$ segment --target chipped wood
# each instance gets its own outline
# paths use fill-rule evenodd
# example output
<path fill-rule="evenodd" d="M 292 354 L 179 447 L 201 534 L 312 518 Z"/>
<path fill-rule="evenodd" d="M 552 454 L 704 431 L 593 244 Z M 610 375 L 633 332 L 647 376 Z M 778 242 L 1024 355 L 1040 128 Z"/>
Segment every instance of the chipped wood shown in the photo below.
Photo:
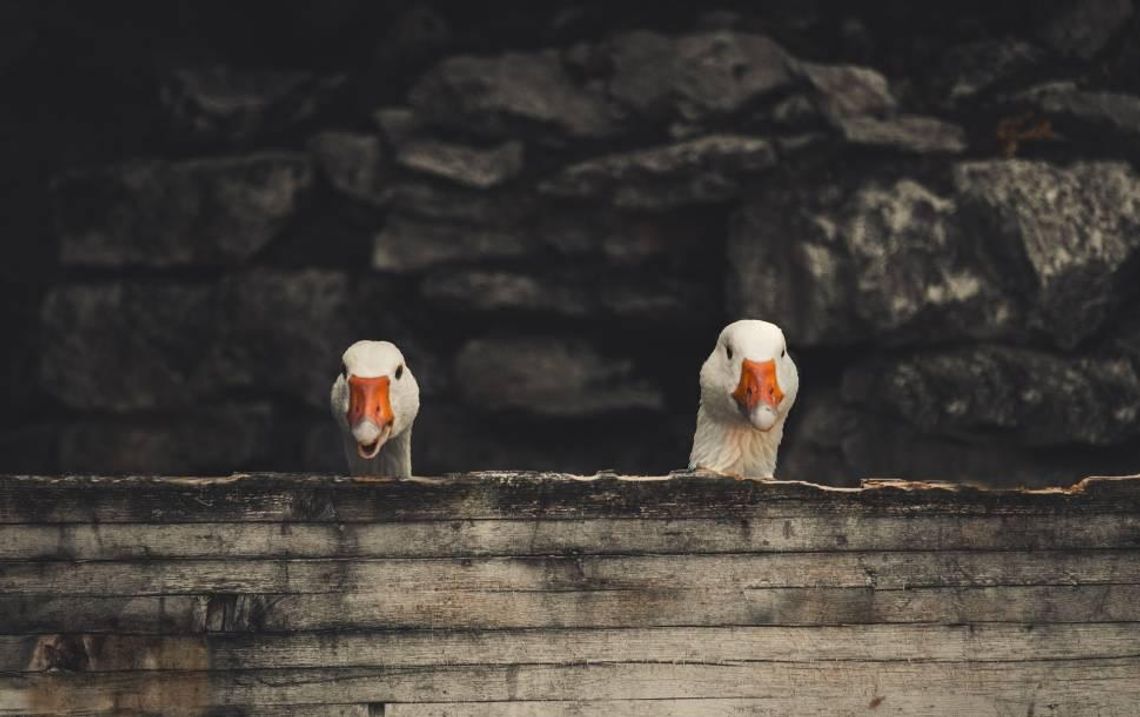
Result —
<path fill-rule="evenodd" d="M 444 479 L 403 481 L 322 476 L 256 475 L 216 479 L 186 479 L 77 477 L 55 478 L 15 476 L 0 477 L 0 523 L 39 523 L 331 522 L 338 523 L 465 519 L 545 519 L 601 517 L 751 519 L 797 518 L 823 514 L 878 515 L 927 515 L 937 513 L 965 515 L 1140 513 L 1140 476 L 1123 479 L 1089 479 L 1066 490 L 1000 491 L 894 481 L 871 481 L 862 489 L 829 488 L 808 483 L 740 481 L 729 478 L 686 475 L 648 480 L 630 480 L 607 476 L 587 479 L 557 474 L 496 473 L 467 475 Z"/>
<path fill-rule="evenodd" d="M 751 482 L 704 475 L 636 478 L 502 472 L 405 481 L 312 476 L 257 475 L 207 478 L 0 477 L 0 714 L 379 715 L 916 714 L 1132 714 L 1140 685 L 1140 477 L 1091 478 L 1066 488 L 999 492 L 937 483 L 873 480 L 856 489 L 833 489 L 800 482 Z"/>

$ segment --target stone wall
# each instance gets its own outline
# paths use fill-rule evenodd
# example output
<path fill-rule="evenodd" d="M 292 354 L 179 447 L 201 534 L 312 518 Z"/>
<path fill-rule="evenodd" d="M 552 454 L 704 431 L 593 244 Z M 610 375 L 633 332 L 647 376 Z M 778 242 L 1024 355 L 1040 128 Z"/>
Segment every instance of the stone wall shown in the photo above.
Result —
<path fill-rule="evenodd" d="M 696 373 L 723 323 L 741 316 L 768 318 L 784 325 L 804 379 L 779 474 L 836 484 L 874 475 L 1034 484 L 1140 468 L 1140 173 L 1140 17 L 1129 0 L 1046 3 L 1029 12 L 971 2 L 919 9 L 910 3 L 727 3 L 716 12 L 671 2 L 650 17 L 633 2 L 468 5 L 343 2 L 316 4 L 125 4 L 121 18 L 66 4 L 10 2 L 0 74 L 10 100 L 0 113 L 12 169 L 0 188 L 7 224 L 0 324 L 8 339 L 0 420 L 0 471 L 225 472 L 244 469 L 341 470 L 340 450 L 325 404 L 341 350 L 357 337 L 389 337 L 404 349 L 425 393 L 414 449 L 419 472 L 498 468 L 661 472 L 686 462 L 697 398 Z"/>

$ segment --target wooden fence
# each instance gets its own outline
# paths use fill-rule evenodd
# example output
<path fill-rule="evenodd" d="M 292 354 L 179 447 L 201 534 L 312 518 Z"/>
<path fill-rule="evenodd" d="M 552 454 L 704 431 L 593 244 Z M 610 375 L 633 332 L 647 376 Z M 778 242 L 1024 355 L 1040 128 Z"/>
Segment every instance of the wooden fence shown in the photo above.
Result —
<path fill-rule="evenodd" d="M 405 482 L 311 476 L 255 475 L 207 479 L 0 476 L 0 715 L 487 715 L 1018 715 L 1140 715 L 1140 477 L 1089 479 L 1069 489 L 1001 492 L 879 480 L 854 490 L 679 475 L 664 479 L 487 473 Z"/>

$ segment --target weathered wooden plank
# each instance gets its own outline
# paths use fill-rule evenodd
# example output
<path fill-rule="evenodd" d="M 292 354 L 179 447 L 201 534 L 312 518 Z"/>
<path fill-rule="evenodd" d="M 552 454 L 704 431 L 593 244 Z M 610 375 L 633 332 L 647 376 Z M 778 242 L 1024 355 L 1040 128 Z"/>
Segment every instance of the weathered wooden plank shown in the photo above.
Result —
<path fill-rule="evenodd" d="M 690 589 L 759 589 L 775 587 L 878 587 L 887 588 L 1007 585 L 1140 584 L 1140 551 L 1104 550 L 1031 552 L 983 551 L 816 553 L 771 553 L 704 555 L 581 556 L 445 559 L 275 560 L 197 560 L 102 562 L 0 562 L 0 592 L 27 594 L 122 595 L 224 593 L 378 593 L 387 596 L 404 591 L 524 591 Z"/>
<path fill-rule="evenodd" d="M 774 695 L 762 698 L 639 700 L 520 701 L 492 702 L 396 703 L 388 706 L 384 717 L 751 717 L 772 717 L 776 715 L 794 715 L 798 717 L 830 717 L 856 715 L 911 717 L 961 717 L 969 715 L 992 715 L 1002 717 L 1054 715 L 1068 717 L 1131 717 L 1136 713 L 1120 703 L 1110 706 L 1099 700 L 1085 704 L 1075 699 L 1065 703 L 1044 703 L 1040 700 L 1019 696 L 1008 702 L 992 697 L 961 693 L 951 695 L 933 694 L 925 697 L 916 689 L 900 694 L 867 696 L 865 686 L 846 695 L 838 695 L 829 700 L 800 701 L 793 695 Z"/>
<path fill-rule="evenodd" d="M 912 708 L 908 715 L 939 708 L 938 714 L 1028 714 L 1031 705 L 1051 706 L 1056 714 L 1133 714 L 1140 699 L 1140 658 L 1000 663 L 923 663 L 889 662 L 803 663 L 759 662 L 716 664 L 519 665 L 487 667 L 248 671 L 219 673 L 187 672 L 49 674 L 0 677 L 0 714 L 72 714 L 85 710 L 139 704 L 215 705 L 371 702 L 573 700 L 587 694 L 592 699 L 750 698 L 771 700 L 778 713 L 820 713 L 821 706 L 858 697 L 866 710 L 875 701 Z"/>
<path fill-rule="evenodd" d="M 491 592 L 448 592 L 288 595 L 159 596 L 127 598 L 56 596 L 0 596 L 0 634 L 79 632 L 159 634 L 193 634 L 221 632 L 285 633 L 299 631 L 352 631 L 386 629 L 509 629 L 513 628 L 777 625 L 793 626 L 895 623 L 975 624 L 997 622 L 1045 624 L 1077 622 L 1140 622 L 1140 586 L 1132 585 L 885 589 L 863 588 L 777 588 L 758 590 L 569 591 L 545 593 Z"/>
<path fill-rule="evenodd" d="M 201 596 L 171 595 L 167 596 L 124 597 L 18 596 L 0 594 L 0 633 L 36 632 L 81 632 L 86 631 L 149 634 L 180 634 L 202 629 L 207 622 L 208 599 Z"/>
<path fill-rule="evenodd" d="M 140 635 L 0 635 L 0 672 L 40 672 L 61 669 L 86 672 L 371 667 L 648 662 L 673 663 L 685 662 L 718 663 L 754 660 L 789 662 L 839 661 L 986 662 L 1122 658 L 1140 656 L 1140 629 L 1135 622 L 1049 625 L 1013 624 L 952 625 L 906 624 L 794 627 L 746 627 L 510 630 L 487 632 L 461 631 L 389 631 L 362 633 L 306 633 L 281 635 L 144 636 Z"/>
<path fill-rule="evenodd" d="M 941 513 L 967 515 L 1065 513 L 1140 513 L 1140 478 L 1088 480 L 1068 490 L 999 491 L 898 482 L 869 482 L 862 490 L 826 488 L 805 483 L 741 481 L 720 477 L 678 475 L 667 479 L 635 480 L 601 477 L 592 479 L 556 474 L 520 473 L 483 473 L 437 479 L 394 480 L 300 475 L 259 475 L 209 479 L 0 476 L 0 523 L 229 522 L 378 522 L 411 520 L 628 517 L 769 519 L 827 514 L 898 515 Z"/>
<path fill-rule="evenodd" d="M 115 560 L 177 558 L 313 558 L 450 557 L 573 554 L 631 554 L 929 550 L 1065 550 L 1140 547 L 1140 514 L 1057 515 L 1044 520 L 1038 515 L 963 516 L 938 514 L 926 516 L 862 516 L 830 515 L 768 520 L 599 518 L 590 520 L 459 520 L 369 524 L 297 523 L 85 524 L 11 525 L 1 528 L 0 560 Z"/>

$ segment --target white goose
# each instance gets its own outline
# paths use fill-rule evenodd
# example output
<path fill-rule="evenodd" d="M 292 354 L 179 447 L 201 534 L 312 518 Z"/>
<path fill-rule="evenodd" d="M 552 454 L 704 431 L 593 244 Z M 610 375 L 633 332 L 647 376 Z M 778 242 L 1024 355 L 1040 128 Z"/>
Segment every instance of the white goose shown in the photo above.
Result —
<path fill-rule="evenodd" d="M 786 418 L 796 398 L 799 382 L 796 365 L 788 354 L 783 333 L 775 324 L 757 320 L 741 320 L 728 325 L 721 333 L 715 348 L 703 365 L 700 374 L 701 397 L 690 460 L 690 469 L 705 469 L 746 478 L 773 478 Z"/>
<path fill-rule="evenodd" d="M 412 427 L 419 408 L 419 387 L 402 354 L 394 344 L 384 341 L 358 341 L 348 348 L 342 356 L 343 370 L 332 385 L 331 396 L 332 413 L 342 430 L 346 458 L 351 476 L 378 475 L 405 478 L 411 477 L 411 443 Z"/>

